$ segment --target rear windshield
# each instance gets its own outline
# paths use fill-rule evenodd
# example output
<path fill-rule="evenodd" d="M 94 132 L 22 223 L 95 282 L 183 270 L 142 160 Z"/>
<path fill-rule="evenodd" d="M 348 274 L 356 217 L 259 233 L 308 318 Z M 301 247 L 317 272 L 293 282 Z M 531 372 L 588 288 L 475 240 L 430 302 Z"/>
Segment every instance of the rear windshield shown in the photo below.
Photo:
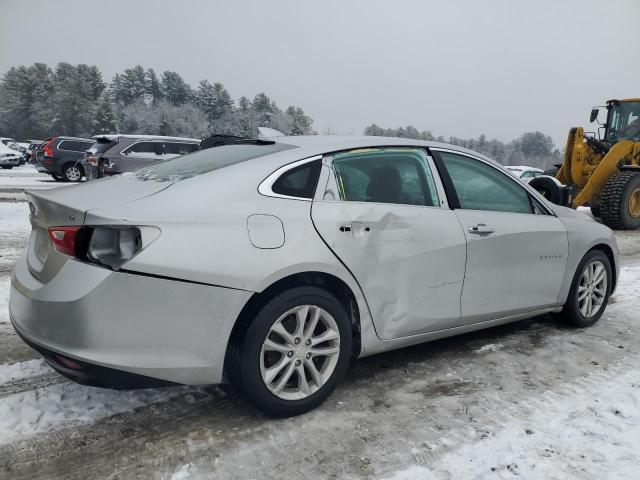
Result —
<path fill-rule="evenodd" d="M 93 154 L 100 154 L 105 152 L 118 142 L 110 140 L 104 139 L 99 139 L 87 150 Z"/>
<path fill-rule="evenodd" d="M 198 151 L 190 154 L 185 155 L 145 168 L 140 169 L 131 173 L 140 180 L 169 181 L 178 181 L 242 162 L 293 148 L 295 146 L 279 143 L 272 144 L 243 144 L 225 145 Z"/>

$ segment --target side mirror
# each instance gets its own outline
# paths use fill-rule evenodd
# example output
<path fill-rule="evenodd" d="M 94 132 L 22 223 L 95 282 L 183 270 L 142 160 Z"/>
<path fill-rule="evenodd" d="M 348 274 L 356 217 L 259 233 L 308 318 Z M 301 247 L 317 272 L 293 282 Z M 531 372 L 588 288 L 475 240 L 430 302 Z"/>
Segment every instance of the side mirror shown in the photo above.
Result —
<path fill-rule="evenodd" d="M 590 123 L 592 123 L 597 120 L 599 113 L 599 109 L 597 108 L 593 108 L 590 115 Z"/>

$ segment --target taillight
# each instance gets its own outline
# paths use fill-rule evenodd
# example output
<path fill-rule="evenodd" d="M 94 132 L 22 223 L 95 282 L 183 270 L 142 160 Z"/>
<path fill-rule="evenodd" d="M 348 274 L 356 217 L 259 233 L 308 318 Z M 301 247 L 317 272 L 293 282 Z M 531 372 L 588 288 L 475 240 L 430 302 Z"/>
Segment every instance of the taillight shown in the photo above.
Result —
<path fill-rule="evenodd" d="M 116 270 L 137 255 L 142 249 L 142 236 L 139 228 L 127 226 L 87 226 L 83 227 L 50 227 L 47 231 L 56 250 L 67 255 L 73 256 L 81 260 Z"/>
<path fill-rule="evenodd" d="M 86 159 L 87 162 L 94 166 L 97 166 L 98 164 L 98 157 L 94 156 L 88 156 Z"/>
<path fill-rule="evenodd" d="M 56 250 L 66 255 L 75 256 L 76 250 L 76 237 L 81 227 L 50 227 L 48 230 L 49 236 Z"/>
<path fill-rule="evenodd" d="M 98 264 L 117 271 L 122 265 L 130 260 L 140 252 L 142 248 L 142 241 L 140 229 L 136 227 L 122 226 L 95 226 L 91 227 L 85 227 L 82 236 L 81 244 L 78 248 L 78 257 L 83 260 Z"/>
<path fill-rule="evenodd" d="M 52 146 L 55 140 L 56 139 L 53 139 L 49 141 L 44 145 L 43 150 L 44 156 L 53 157 L 54 155 L 53 151 Z"/>

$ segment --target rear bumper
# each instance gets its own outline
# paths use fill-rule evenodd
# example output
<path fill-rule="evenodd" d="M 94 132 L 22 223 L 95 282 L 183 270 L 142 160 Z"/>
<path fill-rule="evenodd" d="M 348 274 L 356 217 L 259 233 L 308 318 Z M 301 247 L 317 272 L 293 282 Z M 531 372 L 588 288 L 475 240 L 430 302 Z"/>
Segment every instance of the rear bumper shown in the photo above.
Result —
<path fill-rule="evenodd" d="M 0 158 L 0 166 L 19 166 L 20 164 L 20 158 L 16 157 L 14 158 Z"/>
<path fill-rule="evenodd" d="M 211 384 L 221 382 L 227 343 L 234 323 L 251 292 L 116 272 L 70 259 L 49 283 L 42 284 L 29 272 L 24 255 L 16 263 L 10 291 L 9 314 L 15 329 L 25 341 L 43 354 L 57 371 L 79 382 L 119 388 L 141 388 L 158 381 L 186 384 Z M 56 358 L 55 354 L 69 359 L 84 367 L 79 370 L 66 369 Z"/>
<path fill-rule="evenodd" d="M 19 329 L 13 324 L 18 335 L 25 343 L 42 355 L 46 362 L 56 371 L 67 378 L 77 383 L 90 386 L 123 390 L 175 386 L 179 384 L 119 370 L 104 367 L 77 360 L 73 361 L 75 364 L 73 368 L 69 367 L 69 359 L 46 349 L 46 348 L 33 343 L 21 334 Z"/>

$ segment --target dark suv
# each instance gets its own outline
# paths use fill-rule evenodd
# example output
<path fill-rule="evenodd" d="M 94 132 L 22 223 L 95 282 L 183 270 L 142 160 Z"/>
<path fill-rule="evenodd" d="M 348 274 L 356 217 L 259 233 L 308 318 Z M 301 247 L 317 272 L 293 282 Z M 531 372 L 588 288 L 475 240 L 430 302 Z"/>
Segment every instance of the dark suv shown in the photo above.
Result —
<path fill-rule="evenodd" d="M 85 151 L 93 145 L 94 141 L 91 139 L 72 137 L 53 137 L 46 140 L 34 151 L 35 157 L 35 165 L 37 171 L 50 174 L 55 180 L 60 181 L 79 182 L 85 174 L 83 166 L 81 161 Z"/>
<path fill-rule="evenodd" d="M 133 170 L 162 161 L 199 150 L 201 140 L 190 138 L 141 135 L 99 135 L 94 137 L 95 143 L 89 148 L 84 157 L 83 164 L 88 179 L 114 175 Z"/>

